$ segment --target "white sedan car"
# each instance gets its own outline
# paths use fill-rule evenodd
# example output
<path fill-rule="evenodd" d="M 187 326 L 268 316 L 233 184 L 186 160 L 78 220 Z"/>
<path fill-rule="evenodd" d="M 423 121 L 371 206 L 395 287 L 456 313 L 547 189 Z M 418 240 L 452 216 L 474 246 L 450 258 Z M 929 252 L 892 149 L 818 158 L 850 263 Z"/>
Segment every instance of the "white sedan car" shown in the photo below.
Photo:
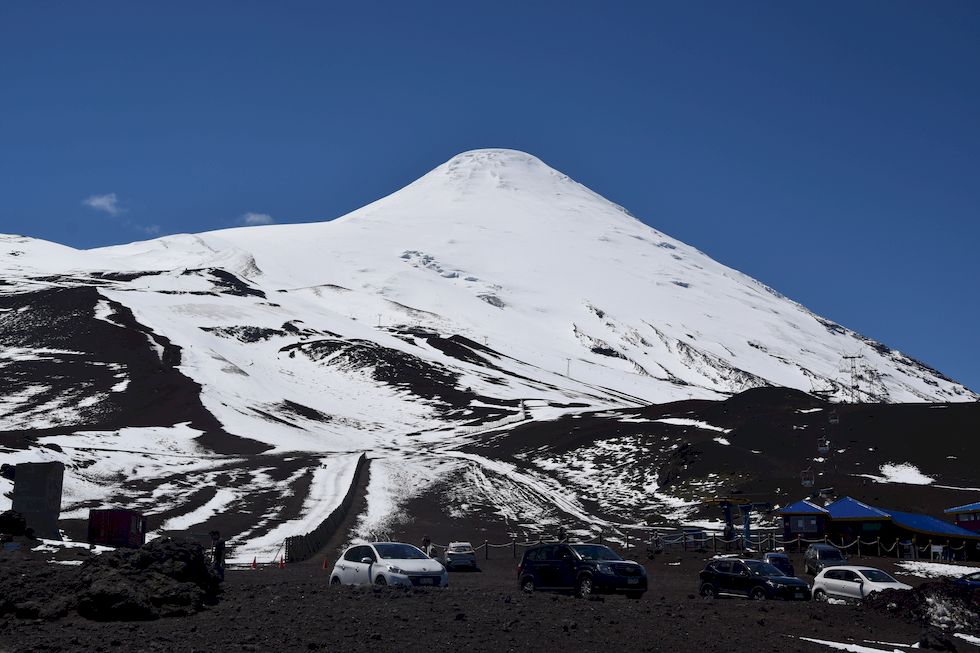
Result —
<path fill-rule="evenodd" d="M 330 585 L 364 585 L 368 584 L 402 586 L 421 586 L 444 587 L 448 586 L 448 574 L 443 565 L 427 556 L 418 548 L 409 544 L 388 542 L 376 542 L 357 545 L 348 548 L 337 562 L 331 574 Z"/>
<path fill-rule="evenodd" d="M 861 599 L 875 592 L 889 589 L 908 590 L 912 587 L 900 582 L 885 572 L 874 568 L 859 566 L 837 566 L 826 568 L 819 572 L 814 581 L 812 590 L 813 598 L 817 600 L 823 600 L 830 596 L 853 599 Z"/>

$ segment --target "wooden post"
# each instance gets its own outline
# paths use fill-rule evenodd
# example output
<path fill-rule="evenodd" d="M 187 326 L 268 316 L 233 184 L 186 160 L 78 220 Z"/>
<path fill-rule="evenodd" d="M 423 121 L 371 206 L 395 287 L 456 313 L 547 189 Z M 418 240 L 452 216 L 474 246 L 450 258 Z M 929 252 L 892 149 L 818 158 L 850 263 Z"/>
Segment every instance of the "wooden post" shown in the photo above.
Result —
<path fill-rule="evenodd" d="M 800 552 L 802 549 L 801 536 L 798 532 L 797 537 L 797 552 Z"/>
<path fill-rule="evenodd" d="M 488 560 L 489 556 L 489 551 L 488 540 L 485 539 L 484 548 L 485 546 L 485 560 Z"/>
<path fill-rule="evenodd" d="M 881 558 L 881 539 L 879 535 L 876 539 L 877 549 L 877 557 Z"/>
<path fill-rule="evenodd" d="M 626 547 L 627 552 L 629 552 L 630 548 L 630 543 L 629 532 L 627 531 L 625 535 Z"/>
<path fill-rule="evenodd" d="M 714 533 L 713 535 L 712 533 L 713 553 L 717 553 L 717 537 Z"/>
<path fill-rule="evenodd" d="M 599 534 L 598 537 L 598 542 L 601 546 L 603 543 L 603 529 L 600 528 Z"/>

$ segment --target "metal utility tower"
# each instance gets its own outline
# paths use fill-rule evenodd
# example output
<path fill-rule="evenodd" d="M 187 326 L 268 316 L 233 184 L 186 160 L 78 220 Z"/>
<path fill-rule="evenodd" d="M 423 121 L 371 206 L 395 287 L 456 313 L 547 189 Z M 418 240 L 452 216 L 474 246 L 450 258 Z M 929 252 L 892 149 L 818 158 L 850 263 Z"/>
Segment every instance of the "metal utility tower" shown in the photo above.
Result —
<path fill-rule="evenodd" d="M 859 353 L 857 354 L 844 354 L 843 359 L 842 370 L 850 375 L 850 381 L 848 385 L 851 403 L 859 403 L 861 392 L 860 383 L 861 374 L 863 371 L 863 365 L 859 362 L 863 360 L 863 355 Z"/>

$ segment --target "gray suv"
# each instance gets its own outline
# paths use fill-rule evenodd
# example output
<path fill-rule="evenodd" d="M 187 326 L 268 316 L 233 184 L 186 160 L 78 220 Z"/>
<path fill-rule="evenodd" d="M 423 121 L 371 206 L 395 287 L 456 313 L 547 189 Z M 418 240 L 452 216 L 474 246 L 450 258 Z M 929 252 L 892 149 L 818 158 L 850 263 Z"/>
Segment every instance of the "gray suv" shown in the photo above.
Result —
<path fill-rule="evenodd" d="M 815 576 L 824 568 L 845 565 L 847 564 L 847 559 L 835 546 L 828 544 L 811 544 L 807 549 L 804 556 L 804 564 L 806 573 Z"/>

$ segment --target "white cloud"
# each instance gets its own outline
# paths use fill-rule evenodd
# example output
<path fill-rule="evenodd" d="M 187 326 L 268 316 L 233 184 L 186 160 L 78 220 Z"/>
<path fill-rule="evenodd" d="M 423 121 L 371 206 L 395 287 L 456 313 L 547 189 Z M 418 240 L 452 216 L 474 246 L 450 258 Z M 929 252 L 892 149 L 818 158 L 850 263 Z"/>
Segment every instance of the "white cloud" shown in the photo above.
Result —
<path fill-rule="evenodd" d="M 82 201 L 82 204 L 96 210 L 105 212 L 114 216 L 122 212 L 122 208 L 118 204 L 118 199 L 116 193 L 110 193 L 102 195 L 93 195 Z"/>
<path fill-rule="evenodd" d="M 265 225 L 272 224 L 274 220 L 271 215 L 263 213 L 248 212 L 241 216 L 240 221 L 243 224 L 249 226 Z"/>

